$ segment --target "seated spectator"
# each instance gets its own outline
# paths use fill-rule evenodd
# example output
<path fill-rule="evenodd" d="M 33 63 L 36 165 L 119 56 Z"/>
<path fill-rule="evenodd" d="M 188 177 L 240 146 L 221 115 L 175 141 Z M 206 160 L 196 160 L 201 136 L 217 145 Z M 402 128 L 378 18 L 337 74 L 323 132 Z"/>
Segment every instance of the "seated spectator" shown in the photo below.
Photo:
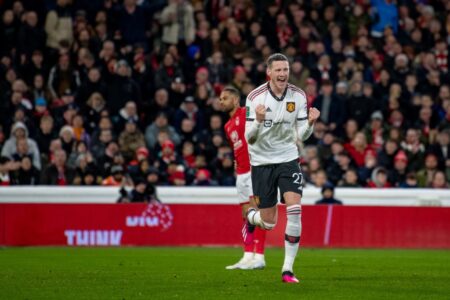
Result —
<path fill-rule="evenodd" d="M 116 141 L 112 141 L 107 144 L 105 149 L 102 155 L 98 158 L 96 160 L 99 172 L 99 175 L 105 177 L 109 175 L 111 170 L 111 168 L 114 164 L 114 158 L 119 152 L 119 147 Z"/>
<path fill-rule="evenodd" d="M 354 169 L 349 169 L 344 173 L 343 178 L 344 179 L 340 181 L 338 185 L 340 186 L 338 187 L 345 187 L 352 188 L 361 187 L 361 185 L 359 183 L 360 180 L 359 180 L 357 171 Z"/>
<path fill-rule="evenodd" d="M 11 161 L 8 157 L 2 156 L 0 158 L 0 186 L 8 186 L 12 184 L 11 179 L 11 169 L 10 164 L 11 166 Z"/>
<path fill-rule="evenodd" d="M 16 151 L 12 156 L 13 161 L 18 163 L 17 167 L 20 168 L 22 159 L 27 156 L 33 163 L 35 163 L 34 167 L 38 170 L 42 169 L 41 168 L 41 165 L 40 158 L 36 159 L 34 159 L 34 153 L 30 152 L 29 147 L 27 141 L 27 139 L 23 138 L 18 138 L 20 139 L 16 139 Z"/>
<path fill-rule="evenodd" d="M 123 131 L 125 127 L 127 122 L 131 120 L 135 122 L 138 126 L 139 128 L 139 118 L 136 103 L 133 101 L 128 101 L 123 108 L 121 108 L 117 117 L 115 121 L 115 128 L 116 132 L 121 132 Z"/>
<path fill-rule="evenodd" d="M 147 172 L 145 176 L 149 189 L 153 186 L 159 185 L 163 185 L 166 183 L 161 179 L 157 168 L 153 167 L 150 167 Z"/>
<path fill-rule="evenodd" d="M 170 140 L 177 146 L 180 144 L 180 137 L 173 126 L 169 125 L 168 116 L 165 112 L 161 112 L 156 115 L 154 122 L 148 126 L 145 131 L 145 139 L 147 146 L 151 149 L 155 149 L 157 142 L 158 133 L 165 130 L 168 134 Z"/>
<path fill-rule="evenodd" d="M 211 173 L 206 169 L 201 169 L 197 170 L 193 184 L 193 185 L 200 186 L 213 186 L 218 185 L 216 184 L 218 183 L 211 179 Z"/>
<path fill-rule="evenodd" d="M 101 119 L 102 113 L 106 112 L 106 104 L 105 100 L 101 94 L 97 92 L 93 92 L 89 97 L 83 110 L 83 115 L 86 121 L 86 129 L 89 134 L 93 134 L 99 123 L 100 119 Z"/>
<path fill-rule="evenodd" d="M 388 139 L 384 144 L 382 149 L 378 153 L 377 160 L 379 165 L 384 167 L 387 169 L 392 169 L 394 165 L 394 160 L 395 156 L 398 152 L 399 146 L 396 141 L 392 140 L 393 139 Z"/>
<path fill-rule="evenodd" d="M 416 174 L 415 172 L 409 172 L 406 176 L 406 177 L 405 181 L 399 183 L 398 187 L 403 188 L 417 188 L 419 187 Z"/>
<path fill-rule="evenodd" d="M 129 165 L 128 170 L 130 175 L 133 180 L 137 178 L 145 178 L 150 169 L 151 168 L 152 168 L 148 160 L 144 155 L 144 154 L 139 154 L 137 155 L 141 157 L 136 160 L 136 161 L 134 165 Z M 143 152 L 143 147 L 137 150 L 138 153 L 138 151 Z"/>
<path fill-rule="evenodd" d="M 183 143 L 181 152 L 183 160 L 184 165 L 185 165 L 189 168 L 194 168 L 195 166 L 195 162 L 196 158 L 194 145 L 191 141 L 187 141 Z"/>
<path fill-rule="evenodd" d="M 364 185 L 367 183 L 371 176 L 372 172 L 377 165 L 378 165 L 377 158 L 375 151 L 371 150 L 372 151 L 367 151 L 365 156 L 364 159 L 364 165 L 358 168 L 358 177 L 360 181 L 360 183 Z"/>
<path fill-rule="evenodd" d="M 121 165 L 113 165 L 111 168 L 111 175 L 107 177 L 102 181 L 102 185 L 105 186 L 132 186 L 132 184 L 131 180 L 127 175 Z"/>
<path fill-rule="evenodd" d="M 406 139 L 401 143 L 401 147 L 405 152 L 408 157 L 409 164 L 410 170 L 418 171 L 423 164 L 425 153 L 425 147 L 420 141 L 419 131 L 413 128 L 409 128 L 406 133 Z"/>
<path fill-rule="evenodd" d="M 161 146 L 161 151 L 158 156 L 157 163 L 160 173 L 170 175 L 169 172 L 169 165 L 174 163 L 178 165 L 182 165 L 182 161 L 178 154 L 175 150 L 175 146 L 173 142 L 170 140 L 165 140 Z"/>
<path fill-rule="evenodd" d="M 368 181 L 367 186 L 367 187 L 374 188 L 389 188 L 393 186 L 388 182 L 387 177 L 387 170 L 381 167 L 379 167 L 374 169 L 372 173 L 371 180 Z"/>
<path fill-rule="evenodd" d="M 126 161 L 129 161 L 133 159 L 136 150 L 140 147 L 145 147 L 145 140 L 144 136 L 137 126 L 135 120 L 129 119 L 126 124 L 124 129 L 121 133 L 119 137 L 119 144 L 120 150 L 124 156 Z"/>
<path fill-rule="evenodd" d="M 85 128 L 83 116 L 81 114 L 77 113 L 72 119 L 71 125 L 74 133 L 74 137 L 75 141 L 79 142 L 83 142 L 87 145 L 89 146 L 91 141 L 90 135 L 89 134 Z"/>
<path fill-rule="evenodd" d="M 186 176 L 185 171 L 183 166 L 181 165 L 172 164 L 172 166 L 169 166 L 167 170 L 169 184 L 175 186 L 185 186 L 186 184 Z"/>
<path fill-rule="evenodd" d="M 336 185 L 346 171 L 351 168 L 355 168 L 355 166 L 352 161 L 349 154 L 345 151 L 343 151 L 336 155 L 336 159 L 331 163 L 329 165 L 327 169 L 327 171 L 328 177 L 330 182 Z"/>
<path fill-rule="evenodd" d="M 46 168 L 42 174 L 41 181 L 40 179 L 40 184 L 45 185 L 56 185 L 61 186 L 72 185 L 73 181 L 76 174 L 74 169 L 66 165 L 67 157 L 66 153 L 63 149 L 59 149 L 54 152 L 54 155 L 52 159 L 52 163 Z"/>
<path fill-rule="evenodd" d="M 14 154 L 17 153 L 17 140 L 22 138 L 26 140 L 28 149 L 27 152 L 32 156 L 33 164 L 36 168 L 41 169 L 40 154 L 39 149 L 36 142 L 32 139 L 28 137 L 28 130 L 26 126 L 21 122 L 16 122 L 12 127 L 10 136 L 8 140 L 6 140 L 1 152 L 1 156 L 5 156 L 12 159 Z"/>
<path fill-rule="evenodd" d="M 402 183 L 406 181 L 408 173 L 408 159 L 404 151 L 400 150 L 401 151 L 398 151 L 394 158 L 394 168 L 389 171 L 388 176 L 389 182 L 394 186 L 398 186 Z"/>
<path fill-rule="evenodd" d="M 387 136 L 387 127 L 383 123 L 383 116 L 380 111 L 376 111 L 372 113 L 370 122 L 368 126 L 366 126 L 365 132 L 370 148 L 378 151 L 382 148 Z"/>
<path fill-rule="evenodd" d="M 169 94 L 167 90 L 163 88 L 161 88 L 155 91 L 154 97 L 149 106 L 147 117 L 147 123 L 154 122 L 156 118 L 160 113 L 164 113 L 168 117 L 169 123 L 173 123 L 170 121 L 174 118 L 175 110 L 173 106 L 169 104 Z"/>
<path fill-rule="evenodd" d="M 311 180 L 315 187 L 319 187 L 320 188 L 330 183 L 328 180 L 327 173 L 323 170 L 322 169 L 317 171 L 316 172 L 311 174 Z"/>
<path fill-rule="evenodd" d="M 94 162 L 93 163 L 92 155 L 89 154 L 91 153 L 85 152 L 80 152 L 77 156 L 76 160 L 75 161 L 75 166 L 76 176 L 75 176 L 73 184 L 78 185 L 82 184 L 83 178 L 84 178 L 86 173 L 89 172 L 96 170 L 96 166 Z"/>
<path fill-rule="evenodd" d="M 430 153 L 426 155 L 425 160 L 425 167 L 417 172 L 417 176 L 419 187 L 426 187 L 431 185 L 434 175 L 438 170 L 438 161 L 437 156 L 432 153 Z"/>
<path fill-rule="evenodd" d="M 48 85 L 53 98 L 58 99 L 64 95 L 68 89 L 71 91 L 75 91 L 81 85 L 79 73 L 76 69 L 72 67 L 70 60 L 70 56 L 66 54 L 61 54 L 56 65 L 51 68 L 49 76 Z"/>
<path fill-rule="evenodd" d="M 62 143 L 62 147 L 69 156 L 74 150 L 76 143 L 76 141 L 74 137 L 74 131 L 71 125 L 65 125 L 60 129 L 59 136 Z"/>
<path fill-rule="evenodd" d="M 89 69 L 87 77 L 81 84 L 78 90 L 76 98 L 76 104 L 83 109 L 85 108 L 87 103 L 91 97 L 95 94 L 99 95 L 102 97 L 107 94 L 107 85 L 103 82 L 100 70 L 96 67 L 94 67 Z"/>
<path fill-rule="evenodd" d="M 38 132 L 36 138 L 41 156 L 46 156 L 48 161 L 48 157 L 50 145 L 51 141 L 56 138 L 56 134 L 55 132 L 53 118 L 49 115 L 47 116 L 43 116 L 40 120 Z"/>
<path fill-rule="evenodd" d="M 124 106 L 126 102 L 131 100 L 139 104 L 141 103 L 141 92 L 139 86 L 133 78 L 131 78 L 131 69 L 129 65 L 126 60 L 121 60 L 116 63 L 114 70 L 114 74 L 111 79 L 109 84 L 107 86 L 107 107 L 112 116 L 114 117 L 118 115 L 120 110 Z"/>
<path fill-rule="evenodd" d="M 37 185 L 39 184 L 40 176 L 40 170 L 39 170 L 33 165 L 31 160 L 30 157 L 26 156 L 24 157 L 23 157 L 20 163 L 20 168 L 16 173 L 14 184 L 19 185 Z"/>
<path fill-rule="evenodd" d="M 360 167 L 364 166 L 364 163 L 365 157 L 369 151 L 373 153 L 373 149 L 368 145 L 366 137 L 363 132 L 357 132 L 351 142 L 349 143 L 344 144 L 344 146 L 345 150 L 349 153 L 351 157 L 358 167 Z"/>
<path fill-rule="evenodd" d="M 448 169 L 448 172 L 450 172 L 450 131 L 448 130 L 443 130 L 438 133 L 438 134 L 436 138 L 436 142 L 431 145 L 430 145 L 429 149 L 431 153 L 433 153 L 438 157 L 439 163 L 440 168 L 444 169 Z"/>
<path fill-rule="evenodd" d="M 179 132 L 181 132 L 181 123 L 183 119 L 187 118 L 194 122 L 194 133 L 201 131 L 205 127 L 205 123 L 204 114 L 201 110 L 199 110 L 198 106 L 192 96 L 187 96 L 184 100 L 180 107 L 175 114 L 174 121 L 175 129 Z"/>
<path fill-rule="evenodd" d="M 94 169 L 88 167 L 85 171 L 82 178 L 81 177 L 81 182 L 80 184 L 84 186 L 97 186 L 100 184 L 101 184 L 102 179 L 99 175 L 98 177 L 98 172 Z"/>
<path fill-rule="evenodd" d="M 329 131 L 336 132 L 341 130 L 341 127 L 344 122 L 346 113 L 345 109 L 345 105 L 341 103 L 341 99 L 333 93 L 333 85 L 332 81 L 328 80 L 324 80 L 321 87 L 321 94 L 314 100 L 313 106 L 315 107 L 321 112 L 320 119 L 327 127 Z"/>
<path fill-rule="evenodd" d="M 446 189 L 450 188 L 450 186 L 446 177 L 445 173 L 441 171 L 438 171 L 433 174 L 433 177 L 429 187 L 434 188 Z"/>
<path fill-rule="evenodd" d="M 219 186 L 235 186 L 236 182 L 234 166 L 234 162 L 231 154 L 226 154 L 220 162 L 221 162 L 216 171 L 215 178 L 217 178 Z"/>
<path fill-rule="evenodd" d="M 318 205 L 324 205 L 322 204 L 331 205 L 341 205 L 343 204 L 342 201 L 335 198 L 334 197 L 334 185 L 330 184 L 327 184 L 323 186 L 321 190 L 322 198 L 316 201 L 315 204 Z"/>

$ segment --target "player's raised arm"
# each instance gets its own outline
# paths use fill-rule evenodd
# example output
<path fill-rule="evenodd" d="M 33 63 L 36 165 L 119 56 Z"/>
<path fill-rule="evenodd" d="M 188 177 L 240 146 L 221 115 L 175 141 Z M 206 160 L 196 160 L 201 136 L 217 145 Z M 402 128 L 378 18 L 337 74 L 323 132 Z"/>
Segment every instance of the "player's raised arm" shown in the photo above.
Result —
<path fill-rule="evenodd" d="M 248 143 L 248 144 L 252 144 L 256 142 L 260 129 L 265 117 L 266 109 L 263 104 L 257 104 L 256 109 L 252 106 L 255 104 L 247 98 L 246 105 L 246 109 L 247 111 L 246 116 L 246 120 L 245 137 Z"/>
<path fill-rule="evenodd" d="M 303 141 L 307 140 L 313 132 L 314 124 L 319 117 L 320 115 L 320 111 L 315 108 L 310 108 L 308 113 L 307 109 L 306 100 L 303 106 L 299 111 L 297 117 L 297 133 L 299 138 Z"/>

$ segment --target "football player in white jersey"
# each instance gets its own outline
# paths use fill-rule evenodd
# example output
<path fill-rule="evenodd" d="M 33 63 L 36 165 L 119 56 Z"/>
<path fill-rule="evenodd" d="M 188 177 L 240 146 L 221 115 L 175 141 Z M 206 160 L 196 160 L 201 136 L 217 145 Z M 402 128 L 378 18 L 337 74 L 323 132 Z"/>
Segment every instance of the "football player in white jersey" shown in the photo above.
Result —
<path fill-rule="evenodd" d="M 307 109 L 307 101 L 305 93 L 299 88 L 288 83 L 289 77 L 289 61 L 283 54 L 275 53 L 268 58 L 266 72 L 270 80 L 252 91 L 248 96 L 246 102 L 246 126 L 245 135 L 249 148 L 254 197 L 259 209 L 250 208 L 247 217 L 249 223 L 268 230 L 274 229 L 277 221 L 277 193 L 279 188 L 282 202 L 286 204 L 287 222 L 285 232 L 285 257 L 282 269 L 282 281 L 289 283 L 299 283 L 293 272 L 293 264 L 298 251 L 301 232 L 301 218 L 302 174 L 298 164 L 299 153 L 296 143 L 297 139 L 306 140 L 312 133 L 314 124 L 321 114 L 316 108 Z"/>

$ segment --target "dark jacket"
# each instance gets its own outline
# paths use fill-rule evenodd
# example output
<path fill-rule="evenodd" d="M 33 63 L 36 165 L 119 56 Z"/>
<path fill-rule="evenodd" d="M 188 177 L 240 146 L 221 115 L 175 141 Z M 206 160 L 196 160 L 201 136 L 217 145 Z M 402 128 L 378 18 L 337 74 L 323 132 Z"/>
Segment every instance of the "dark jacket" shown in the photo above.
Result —
<path fill-rule="evenodd" d="M 329 205 L 341 205 L 343 204 L 342 201 L 334 198 L 323 198 L 315 202 L 315 204 L 320 205 L 324 204 Z"/>
<path fill-rule="evenodd" d="M 55 165 L 53 164 L 52 164 L 46 168 L 42 174 L 41 180 L 40 184 L 45 185 L 58 185 L 58 171 Z M 66 184 L 67 185 L 71 185 L 75 177 L 76 173 L 74 169 L 66 166 L 65 169 L 64 173 Z"/>

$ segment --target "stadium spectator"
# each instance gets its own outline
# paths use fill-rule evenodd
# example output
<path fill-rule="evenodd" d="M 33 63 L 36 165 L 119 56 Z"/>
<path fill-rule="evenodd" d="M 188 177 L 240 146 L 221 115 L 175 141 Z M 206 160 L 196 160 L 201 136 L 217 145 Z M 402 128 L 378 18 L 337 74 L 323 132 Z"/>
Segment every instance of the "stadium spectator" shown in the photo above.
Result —
<path fill-rule="evenodd" d="M 76 91 L 80 85 L 80 79 L 79 72 L 71 65 L 69 54 L 63 54 L 59 56 L 57 65 L 53 66 L 50 70 L 48 81 L 48 86 L 50 91 L 53 98 L 57 99 L 61 98 L 64 94 L 68 94 L 73 95 L 74 91 Z M 66 0 L 59 0 L 64 1 Z"/>
<path fill-rule="evenodd" d="M 329 79 L 325 79 L 322 83 L 321 88 L 321 92 L 319 96 L 314 100 L 313 106 L 321 111 L 321 115 L 320 120 L 327 126 L 328 130 L 329 130 L 338 134 L 345 119 L 346 112 L 344 103 L 342 103 L 340 98 L 333 94 L 333 84 Z"/>
<path fill-rule="evenodd" d="M 165 113 L 168 118 L 170 124 L 173 119 L 175 111 L 174 107 L 169 104 L 169 92 L 165 89 L 162 88 L 155 91 L 154 98 L 150 102 L 148 115 L 146 119 L 147 123 L 153 122 L 160 113 Z"/>
<path fill-rule="evenodd" d="M 431 182 L 428 186 L 432 188 L 448 189 L 450 186 L 447 181 L 445 173 L 441 171 L 436 171 L 433 175 L 432 181 Z"/>
<path fill-rule="evenodd" d="M 431 153 L 430 153 L 425 156 L 425 167 L 417 172 L 417 176 L 419 187 L 424 187 L 431 186 L 434 176 L 434 174 L 438 171 L 438 160 L 435 154 Z"/>
<path fill-rule="evenodd" d="M 322 198 L 316 201 L 315 204 L 318 205 L 324 205 L 322 204 L 329 205 L 341 205 L 343 204 L 342 201 L 335 198 L 334 197 L 334 185 L 330 184 L 327 184 L 323 186 L 321 190 Z"/>
<path fill-rule="evenodd" d="M 155 119 L 153 123 L 148 126 L 145 131 L 145 139 L 147 146 L 151 149 L 155 149 L 156 143 L 157 145 L 158 140 L 157 140 L 159 132 L 163 131 L 167 132 L 169 138 L 176 146 L 180 145 L 180 137 L 173 126 L 170 125 L 168 120 L 169 116 L 164 112 L 162 111 L 157 114 Z"/>
<path fill-rule="evenodd" d="M 38 25 L 39 19 L 37 13 L 34 11 L 25 12 L 23 16 L 24 20 L 19 29 L 17 35 L 17 53 L 24 56 L 26 60 L 31 59 L 33 52 L 37 50 L 44 49 L 46 41 L 46 34 L 43 28 Z"/>
<path fill-rule="evenodd" d="M 11 129 L 11 133 L 9 139 L 5 143 L 2 148 L 1 155 L 10 158 L 8 159 L 13 159 L 13 155 L 17 152 L 17 140 L 24 139 L 27 144 L 26 149 L 27 147 L 26 154 L 30 155 L 34 165 L 37 169 L 41 170 L 40 154 L 39 149 L 36 142 L 32 139 L 28 137 L 28 130 L 24 123 L 20 122 L 16 122 Z"/>
<path fill-rule="evenodd" d="M 398 187 L 403 188 L 419 188 L 418 183 L 416 175 L 414 172 L 409 172 L 406 176 L 406 177 L 405 181 L 400 183 L 398 186 Z"/>
<path fill-rule="evenodd" d="M 0 186 L 8 186 L 12 184 L 11 181 L 11 161 L 8 157 L 2 156 L 0 158 Z"/>
<path fill-rule="evenodd" d="M 121 165 L 117 164 L 111 167 L 110 172 L 111 175 L 107 177 L 102 181 L 102 185 L 105 186 L 123 186 L 121 187 L 128 186 L 132 186 L 132 182 L 131 180 L 126 173 Z"/>
<path fill-rule="evenodd" d="M 393 169 L 390 170 L 388 176 L 389 182 L 394 186 L 398 186 L 406 181 L 408 174 L 408 159 L 404 151 L 400 150 L 401 151 L 398 151 L 394 158 Z"/>
<path fill-rule="evenodd" d="M 193 8 L 189 2 L 184 0 L 170 0 L 169 5 L 165 7 L 161 13 L 160 21 L 163 26 L 163 33 L 162 31 L 163 42 L 172 45 L 180 45 L 183 49 L 194 41 L 195 35 L 195 24 Z"/>
<path fill-rule="evenodd" d="M 141 92 L 139 86 L 136 82 L 131 76 L 132 74 L 130 66 L 126 60 L 119 60 L 115 65 L 114 69 L 114 73 L 111 79 L 110 84 L 108 84 L 107 93 L 108 100 L 106 103 L 111 116 L 117 116 L 121 108 L 125 106 L 126 102 L 133 101 L 140 105 L 142 101 L 141 100 Z"/>
<path fill-rule="evenodd" d="M 40 184 L 45 185 L 53 185 L 64 186 L 73 184 L 73 181 L 75 177 L 75 170 L 66 164 L 67 156 L 66 152 L 62 148 L 54 151 L 52 162 L 44 171 L 40 180 Z"/>
<path fill-rule="evenodd" d="M 121 133 L 119 137 L 119 144 L 120 150 L 126 160 L 129 161 L 133 158 L 136 151 L 139 147 L 145 147 L 145 140 L 144 136 L 138 127 L 135 120 L 133 118 L 129 118 L 126 123 L 124 129 Z"/>
<path fill-rule="evenodd" d="M 339 187 L 345 187 L 352 188 L 361 187 L 360 183 L 359 185 L 358 175 L 357 171 L 354 169 L 349 169 L 344 173 L 343 178 L 338 184 Z"/>
<path fill-rule="evenodd" d="M 372 173 L 371 180 L 368 181 L 367 186 L 367 187 L 374 188 L 389 188 L 392 186 L 388 181 L 387 171 L 383 168 L 379 167 L 374 169 Z"/>
<path fill-rule="evenodd" d="M 115 120 L 115 131 L 117 132 L 121 132 L 123 131 L 125 127 L 127 122 L 131 120 L 136 124 L 139 129 L 140 125 L 140 121 L 139 119 L 137 106 L 135 102 L 133 101 L 128 101 L 120 110 L 118 115 L 116 119 Z"/>
<path fill-rule="evenodd" d="M 40 176 L 40 170 L 38 170 L 34 165 L 33 167 L 32 161 L 29 156 L 24 156 L 20 162 L 20 167 L 19 169 L 15 171 L 14 178 L 14 184 L 17 185 L 37 185 L 39 184 Z"/>

